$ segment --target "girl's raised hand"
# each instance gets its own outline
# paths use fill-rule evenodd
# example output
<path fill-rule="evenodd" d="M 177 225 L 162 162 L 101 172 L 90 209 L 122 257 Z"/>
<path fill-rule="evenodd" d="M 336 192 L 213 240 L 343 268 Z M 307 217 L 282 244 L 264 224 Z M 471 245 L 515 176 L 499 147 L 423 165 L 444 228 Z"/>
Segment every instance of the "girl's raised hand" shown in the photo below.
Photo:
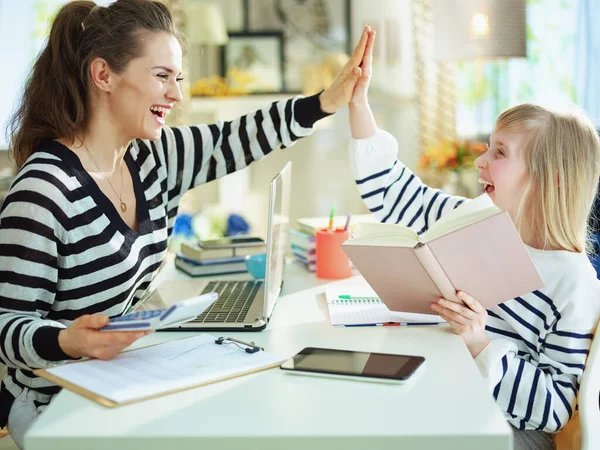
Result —
<path fill-rule="evenodd" d="M 457 291 L 457 297 L 465 303 L 465 306 L 441 297 L 436 303 L 431 303 L 431 308 L 447 321 L 455 333 L 461 336 L 466 344 L 471 354 L 474 358 L 486 347 L 489 342 L 485 329 L 488 314 L 485 308 L 475 299 L 462 291 Z"/>
<path fill-rule="evenodd" d="M 372 72 L 372 55 L 376 32 L 369 29 L 368 34 L 368 39 L 362 62 L 360 66 L 361 70 L 361 75 L 354 89 L 353 95 L 350 101 L 351 104 L 362 105 L 367 103 L 368 97 L 368 90 L 370 83 Z"/>

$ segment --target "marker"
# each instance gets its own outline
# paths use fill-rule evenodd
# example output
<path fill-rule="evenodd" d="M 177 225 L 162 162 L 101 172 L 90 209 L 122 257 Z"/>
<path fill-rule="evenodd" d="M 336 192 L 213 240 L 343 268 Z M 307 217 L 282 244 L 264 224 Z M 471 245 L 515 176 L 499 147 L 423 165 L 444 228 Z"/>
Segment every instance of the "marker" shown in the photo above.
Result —
<path fill-rule="evenodd" d="M 328 227 L 328 231 L 332 231 L 333 230 L 333 226 L 335 211 L 335 206 L 332 206 L 331 210 L 330 211 L 330 215 Z"/>

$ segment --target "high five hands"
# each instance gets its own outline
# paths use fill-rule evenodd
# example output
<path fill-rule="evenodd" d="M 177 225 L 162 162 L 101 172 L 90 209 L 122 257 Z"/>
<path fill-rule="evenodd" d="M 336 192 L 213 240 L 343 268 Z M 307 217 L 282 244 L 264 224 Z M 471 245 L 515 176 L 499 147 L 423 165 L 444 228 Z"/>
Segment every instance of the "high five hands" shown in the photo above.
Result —
<path fill-rule="evenodd" d="M 373 44 L 375 39 L 375 32 L 368 26 L 366 26 L 356 47 L 355 48 L 349 61 L 342 69 L 334 81 L 319 97 L 322 112 L 332 113 L 352 102 L 366 101 L 366 97 L 371 74 Z"/>

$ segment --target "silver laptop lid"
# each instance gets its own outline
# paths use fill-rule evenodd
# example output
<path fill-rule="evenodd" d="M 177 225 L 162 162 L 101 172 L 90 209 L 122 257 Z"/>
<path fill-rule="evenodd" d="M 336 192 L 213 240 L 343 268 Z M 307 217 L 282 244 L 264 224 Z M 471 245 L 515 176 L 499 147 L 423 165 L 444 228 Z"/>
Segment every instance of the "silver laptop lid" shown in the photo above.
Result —
<path fill-rule="evenodd" d="M 270 184 L 270 188 L 267 236 L 267 253 L 265 277 L 264 312 L 264 317 L 270 318 L 282 286 L 288 231 L 291 189 L 291 172 L 292 164 L 290 160 L 284 167 L 273 179 Z"/>

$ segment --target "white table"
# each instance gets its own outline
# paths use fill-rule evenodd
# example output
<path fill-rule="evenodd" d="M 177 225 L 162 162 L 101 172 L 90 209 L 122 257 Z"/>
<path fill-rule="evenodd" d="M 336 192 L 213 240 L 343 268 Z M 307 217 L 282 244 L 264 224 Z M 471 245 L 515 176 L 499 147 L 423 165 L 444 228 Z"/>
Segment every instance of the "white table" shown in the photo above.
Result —
<path fill-rule="evenodd" d="M 295 262 L 287 266 L 283 296 L 278 301 L 271 322 L 265 331 L 256 333 L 226 333 L 240 339 L 253 340 L 270 352 L 287 357 L 307 346 L 313 346 L 421 355 L 426 358 L 425 369 L 411 385 L 391 385 L 290 375 L 275 369 L 115 409 L 108 409 L 65 390 L 58 395 L 25 437 L 26 450 L 117 449 L 232 449 L 293 450 L 413 449 L 512 450 L 512 436 L 510 428 L 486 387 L 464 343 L 445 325 L 421 327 L 375 327 L 337 328 L 329 325 L 324 293 L 325 282 L 308 273 Z M 186 336 L 193 333 L 156 333 L 139 341 L 142 346 Z M 160 275 L 161 279 L 183 277 L 168 265 Z"/>

